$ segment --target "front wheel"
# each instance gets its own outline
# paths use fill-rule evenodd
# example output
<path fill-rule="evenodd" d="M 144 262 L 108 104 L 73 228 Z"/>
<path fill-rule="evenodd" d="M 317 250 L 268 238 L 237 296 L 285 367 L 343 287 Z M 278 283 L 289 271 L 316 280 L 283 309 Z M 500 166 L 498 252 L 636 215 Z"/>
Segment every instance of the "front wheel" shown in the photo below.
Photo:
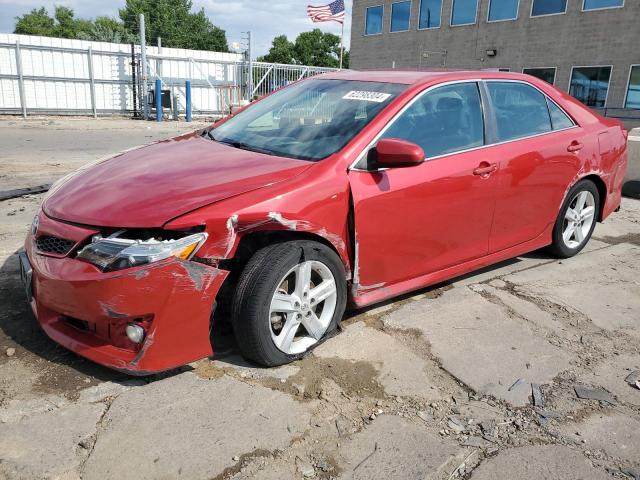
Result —
<path fill-rule="evenodd" d="M 304 353 L 336 329 L 345 309 L 347 295 L 344 268 L 337 254 L 325 245 L 311 241 L 302 240 L 281 243 L 268 246 L 258 251 L 246 265 L 239 280 L 232 307 L 232 318 L 236 340 L 244 357 L 264 366 L 282 365 L 301 357 Z"/>
<path fill-rule="evenodd" d="M 553 242 L 551 246 L 552 253 L 561 258 L 567 258 L 575 255 L 581 251 L 586 245 L 594 231 L 600 207 L 600 198 L 598 190 L 594 183 L 589 180 L 581 180 L 571 188 L 557 218 L 553 232 Z"/>

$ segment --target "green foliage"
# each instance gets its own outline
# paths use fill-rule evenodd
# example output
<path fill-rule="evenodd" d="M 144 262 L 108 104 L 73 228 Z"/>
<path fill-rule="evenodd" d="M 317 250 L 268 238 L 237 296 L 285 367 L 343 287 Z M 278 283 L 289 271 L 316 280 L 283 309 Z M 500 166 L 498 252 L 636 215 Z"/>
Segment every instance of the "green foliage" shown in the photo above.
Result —
<path fill-rule="evenodd" d="M 102 16 L 95 19 L 90 39 L 96 41 L 115 43 L 139 43 L 139 39 L 137 34 L 133 34 L 126 30 L 123 24 L 117 20 L 106 16 Z"/>
<path fill-rule="evenodd" d="M 268 54 L 257 59 L 260 61 L 291 64 L 298 64 L 314 66 L 339 68 L 340 48 L 340 37 L 334 34 L 322 32 L 319 28 L 313 30 L 299 34 L 294 43 L 290 42 L 285 35 L 281 35 L 274 38 Z M 343 68 L 348 68 L 349 64 L 349 52 L 345 50 L 343 60 Z"/>
<path fill-rule="evenodd" d="M 290 42 L 286 36 L 287 35 L 281 35 L 274 38 L 272 42 L 272 46 L 267 55 L 258 58 L 259 61 L 288 64 L 292 64 L 296 63 L 294 49 L 294 43 Z"/>
<path fill-rule="evenodd" d="M 169 47 L 229 52 L 225 31 L 213 25 L 202 8 L 199 12 L 191 12 L 192 6 L 191 0 L 127 0 L 124 8 L 119 10 L 120 20 L 107 17 L 98 17 L 93 21 L 75 18 L 73 10 L 66 7 L 56 6 L 53 18 L 45 8 L 34 9 L 29 13 L 16 18 L 15 33 L 20 34 L 46 36 L 120 43 L 138 42 L 139 23 L 139 14 L 144 12 L 146 23 L 146 39 L 148 44 L 156 45 L 158 36 L 162 38 L 162 46 Z"/>
<path fill-rule="evenodd" d="M 213 25 L 206 15 L 203 9 L 196 13 L 191 12 L 192 0 L 127 0 L 124 8 L 119 10 L 119 15 L 127 31 L 137 31 L 139 14 L 145 14 L 146 38 L 148 44 L 155 45 L 158 37 L 162 38 L 162 45 L 167 47 L 211 50 L 228 52 L 228 46 L 225 31 Z"/>
<path fill-rule="evenodd" d="M 77 38 L 90 36 L 94 24 L 91 21 L 74 18 L 74 11 L 68 8 L 61 6 L 56 6 L 54 15 L 55 19 L 54 36 L 64 38 Z"/>
<path fill-rule="evenodd" d="M 50 17 L 46 9 L 43 7 L 39 9 L 34 9 L 29 13 L 16 18 L 15 34 L 47 36 L 54 36 L 54 31 L 55 23 L 54 19 Z"/>

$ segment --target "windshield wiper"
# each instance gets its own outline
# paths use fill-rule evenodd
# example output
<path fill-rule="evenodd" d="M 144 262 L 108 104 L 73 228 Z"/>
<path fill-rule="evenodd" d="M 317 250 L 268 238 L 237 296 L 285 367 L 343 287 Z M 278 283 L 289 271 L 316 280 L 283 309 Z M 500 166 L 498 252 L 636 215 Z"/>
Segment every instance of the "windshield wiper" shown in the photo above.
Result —
<path fill-rule="evenodd" d="M 216 142 L 231 146 L 235 148 L 261 153 L 274 156 L 275 154 L 273 151 L 254 146 L 243 142 L 231 140 L 224 139 L 217 139 L 213 134 L 213 128 L 204 132 L 210 139 Z"/>
<path fill-rule="evenodd" d="M 242 142 L 238 141 L 224 140 L 217 140 L 213 139 L 216 141 L 239 149 L 270 155 L 275 155 L 275 153 L 270 150 L 258 147 Z"/>
<path fill-rule="evenodd" d="M 204 132 L 210 139 L 217 142 L 218 141 L 212 133 L 213 129 L 209 129 Z"/>

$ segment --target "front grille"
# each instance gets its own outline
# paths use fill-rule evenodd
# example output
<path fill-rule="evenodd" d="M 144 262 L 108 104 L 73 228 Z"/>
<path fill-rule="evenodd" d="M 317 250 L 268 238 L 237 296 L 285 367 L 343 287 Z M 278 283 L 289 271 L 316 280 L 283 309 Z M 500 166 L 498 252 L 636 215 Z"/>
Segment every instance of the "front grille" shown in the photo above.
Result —
<path fill-rule="evenodd" d="M 42 236 L 37 238 L 35 242 L 37 250 L 41 252 L 59 255 L 67 255 L 76 243 L 74 241 L 52 236 Z"/>

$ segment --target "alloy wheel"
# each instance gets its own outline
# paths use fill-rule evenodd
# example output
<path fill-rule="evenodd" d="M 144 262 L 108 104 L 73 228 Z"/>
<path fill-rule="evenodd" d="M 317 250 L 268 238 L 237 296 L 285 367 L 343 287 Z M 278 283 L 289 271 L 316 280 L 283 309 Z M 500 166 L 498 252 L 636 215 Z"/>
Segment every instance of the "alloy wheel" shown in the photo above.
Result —
<path fill-rule="evenodd" d="M 299 354 L 304 352 L 322 338 L 326 332 L 331 322 L 335 312 L 337 297 L 337 290 L 335 280 L 331 271 L 326 265 L 317 261 L 304 261 L 291 268 L 279 283 L 272 297 L 269 313 L 269 325 L 272 339 L 276 347 L 281 351 L 287 354 Z"/>
<path fill-rule="evenodd" d="M 587 240 L 593 224 L 595 220 L 595 198 L 591 192 L 584 190 L 576 194 L 569 204 L 563 221 L 562 236 L 564 242 L 566 246 L 572 249 L 578 248 Z"/>

